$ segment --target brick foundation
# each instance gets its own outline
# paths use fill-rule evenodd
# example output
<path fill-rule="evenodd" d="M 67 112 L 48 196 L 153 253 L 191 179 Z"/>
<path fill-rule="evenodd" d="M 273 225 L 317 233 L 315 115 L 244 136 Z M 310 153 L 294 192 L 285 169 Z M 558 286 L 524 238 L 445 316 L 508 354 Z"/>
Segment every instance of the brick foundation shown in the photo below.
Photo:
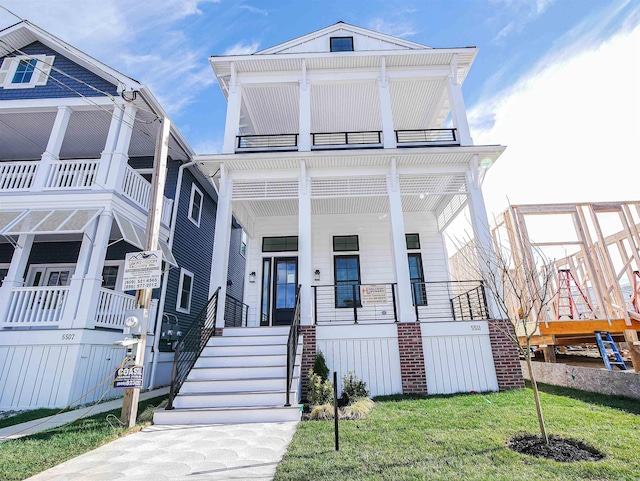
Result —
<path fill-rule="evenodd" d="M 215 336 L 222 336 L 223 334 L 224 328 L 215 328 Z"/>
<path fill-rule="evenodd" d="M 300 331 L 303 336 L 303 347 L 301 365 L 301 396 L 303 400 L 306 399 L 308 386 L 308 373 L 310 369 L 312 369 L 315 361 L 316 353 L 316 325 L 311 325 L 309 326 L 300 326 Z"/>
<path fill-rule="evenodd" d="M 427 394 L 427 388 L 425 364 L 420 324 L 418 323 L 397 323 L 400 366 L 402 381 L 403 394 Z"/>
<path fill-rule="evenodd" d="M 504 390 L 524 388 L 525 386 L 521 368 L 518 349 L 504 331 L 511 328 L 509 320 L 489 320 L 489 327 L 490 339 L 499 390 Z"/>

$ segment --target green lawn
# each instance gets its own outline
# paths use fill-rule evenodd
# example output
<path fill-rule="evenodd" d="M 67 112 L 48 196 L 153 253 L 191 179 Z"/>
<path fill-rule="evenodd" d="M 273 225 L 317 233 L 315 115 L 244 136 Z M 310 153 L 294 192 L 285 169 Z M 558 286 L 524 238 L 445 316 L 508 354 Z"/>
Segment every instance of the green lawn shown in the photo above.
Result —
<path fill-rule="evenodd" d="M 0 420 L 0 428 L 8 427 L 26 422 L 51 416 L 61 411 L 58 409 L 40 408 L 23 412 L 19 414 L 6 418 Z"/>
<path fill-rule="evenodd" d="M 116 420 L 107 421 L 107 416 L 111 414 L 119 417 L 120 409 L 81 419 L 71 424 L 21 438 L 0 443 L 0 481 L 16 481 L 24 479 L 86 452 L 126 434 L 129 430 L 111 425 L 118 425 Z M 166 396 L 140 401 L 138 413 L 141 413 L 148 405 L 157 406 Z M 137 424 L 142 425 L 149 423 L 139 420 Z M 140 430 L 137 426 L 132 430 Z"/>
<path fill-rule="evenodd" d="M 367 418 L 359 421 L 344 421 L 340 423 L 340 452 L 334 451 L 332 421 L 301 422 L 283 461 L 277 468 L 275 481 L 362 480 L 492 480 L 640 480 L 640 402 L 543 385 L 541 397 L 549 433 L 584 440 L 605 453 L 607 457 L 598 462 L 561 463 L 518 454 L 505 447 L 505 443 L 513 434 L 525 432 L 537 433 L 537 422 L 531 389 L 497 393 L 415 398 L 389 397 L 377 399 L 377 405 Z"/>

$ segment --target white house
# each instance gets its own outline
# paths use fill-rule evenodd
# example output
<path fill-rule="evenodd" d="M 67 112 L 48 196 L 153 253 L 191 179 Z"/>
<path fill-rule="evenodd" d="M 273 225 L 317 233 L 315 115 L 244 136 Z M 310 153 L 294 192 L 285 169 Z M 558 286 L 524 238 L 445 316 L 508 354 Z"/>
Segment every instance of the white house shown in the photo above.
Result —
<path fill-rule="evenodd" d="M 25 20 L 0 32 L 0 281 L 0 409 L 56 407 L 89 402 L 121 392 L 108 389 L 114 370 L 124 358 L 124 350 L 112 344 L 123 337 L 125 311 L 134 307 L 134 292 L 123 292 L 121 280 L 125 253 L 144 249 L 154 153 L 160 122 L 167 115 L 147 87 L 107 66 Z M 216 209 L 216 191 L 192 161 L 193 152 L 179 132 L 172 127 L 160 235 L 165 271 L 162 287 L 154 292 L 148 346 L 145 386 L 169 384 L 173 354 L 170 343 L 191 324 L 208 300 Z M 231 254 L 231 266 L 242 265 L 230 270 L 230 294 L 241 298 L 244 268 L 239 252 L 241 229 L 228 223 L 237 255 Z"/>
<path fill-rule="evenodd" d="M 340 22 L 328 27 L 250 55 L 210 57 L 214 73 L 228 104 L 222 154 L 196 156 L 196 160 L 213 179 L 219 196 L 214 259 L 228 259 L 230 216 L 235 216 L 249 237 L 243 301 L 249 305 L 247 329 L 226 329 L 219 309 L 216 335 L 210 340 L 177 396 L 174 410 L 156 414 L 156 422 L 217 422 L 213 412 L 226 406 L 245 409 L 236 419 L 249 419 L 248 407 L 282 406 L 286 391 L 297 394 L 297 375 L 301 377 L 301 396 L 305 396 L 306 374 L 319 350 L 323 352 L 330 368 L 341 376 L 352 370 L 366 382 L 372 394 L 490 391 L 523 386 L 516 352 L 495 327 L 491 303 L 478 280 L 451 282 L 443 231 L 464 208 L 468 207 L 476 241 L 490 249 L 491 242 L 481 188 L 484 174 L 506 148 L 500 145 L 473 145 L 461 88 L 478 51 L 475 47 L 433 48 Z M 288 325 L 299 326 L 302 347 L 292 384 L 283 379 Z M 210 291 L 220 288 L 220 303 L 224 303 L 226 265 L 214 263 Z M 254 420 L 278 418 L 251 414 Z"/>

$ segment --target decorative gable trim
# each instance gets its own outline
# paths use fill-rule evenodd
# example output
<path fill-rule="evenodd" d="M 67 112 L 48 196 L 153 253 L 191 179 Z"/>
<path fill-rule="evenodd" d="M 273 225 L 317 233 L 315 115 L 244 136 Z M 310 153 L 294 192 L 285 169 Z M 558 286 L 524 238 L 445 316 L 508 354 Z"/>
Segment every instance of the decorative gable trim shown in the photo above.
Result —
<path fill-rule="evenodd" d="M 21 55 L 22 56 L 6 57 L 0 66 L 0 88 L 9 89 L 23 89 L 46 85 L 55 57 L 52 55 L 35 55 L 31 56 Z M 29 81 L 23 82 L 24 81 L 14 82 L 16 73 L 21 63 L 30 61 L 36 61 L 31 75 Z"/>

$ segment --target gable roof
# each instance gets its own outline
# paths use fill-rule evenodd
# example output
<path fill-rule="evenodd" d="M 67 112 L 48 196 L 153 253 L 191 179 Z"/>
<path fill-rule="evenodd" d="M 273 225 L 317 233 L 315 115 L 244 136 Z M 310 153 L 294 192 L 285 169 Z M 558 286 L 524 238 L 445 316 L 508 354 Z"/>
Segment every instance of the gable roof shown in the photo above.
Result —
<path fill-rule="evenodd" d="M 425 49 L 432 48 L 427 46 L 375 31 L 356 26 L 340 21 L 335 24 L 271 47 L 257 52 L 253 55 L 265 55 L 270 54 L 285 53 L 290 50 L 305 43 L 311 42 L 316 39 L 339 32 L 344 35 L 342 32 L 347 32 L 357 36 L 372 38 L 391 45 L 395 49 Z"/>

